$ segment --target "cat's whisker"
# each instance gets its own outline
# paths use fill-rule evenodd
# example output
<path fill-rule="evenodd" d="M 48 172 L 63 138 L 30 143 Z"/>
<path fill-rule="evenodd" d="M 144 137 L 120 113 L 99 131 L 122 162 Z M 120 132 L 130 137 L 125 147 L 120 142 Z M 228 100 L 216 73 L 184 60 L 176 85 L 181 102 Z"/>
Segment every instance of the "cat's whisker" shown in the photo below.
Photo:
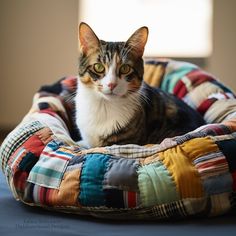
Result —
<path fill-rule="evenodd" d="M 73 99 L 74 101 L 74 99 L 76 95 L 76 91 L 72 93 L 65 98 L 65 102 L 71 102 Z"/>

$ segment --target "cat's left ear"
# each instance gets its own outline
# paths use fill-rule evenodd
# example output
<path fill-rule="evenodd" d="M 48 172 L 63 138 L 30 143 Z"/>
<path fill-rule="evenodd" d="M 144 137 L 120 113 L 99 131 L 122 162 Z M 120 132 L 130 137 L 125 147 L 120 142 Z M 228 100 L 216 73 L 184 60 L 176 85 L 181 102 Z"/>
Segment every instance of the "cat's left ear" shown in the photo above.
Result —
<path fill-rule="evenodd" d="M 142 57 L 144 52 L 144 50 L 148 37 L 148 28 L 144 26 L 135 31 L 128 40 L 127 39 L 126 45 L 132 48 L 132 49 L 135 53 L 137 56 Z"/>
<path fill-rule="evenodd" d="M 79 24 L 79 43 L 80 51 L 84 53 L 84 54 L 88 54 L 89 51 L 98 49 L 100 46 L 100 42 L 98 38 L 92 29 L 89 25 L 83 22 Z"/>

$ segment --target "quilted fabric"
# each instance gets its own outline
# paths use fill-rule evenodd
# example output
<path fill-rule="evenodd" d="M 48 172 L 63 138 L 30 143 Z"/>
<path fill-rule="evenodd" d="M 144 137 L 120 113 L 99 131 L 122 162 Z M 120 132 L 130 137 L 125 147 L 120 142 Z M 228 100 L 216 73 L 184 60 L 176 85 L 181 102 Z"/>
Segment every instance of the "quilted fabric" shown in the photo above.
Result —
<path fill-rule="evenodd" d="M 140 146 L 136 145 L 117 145 L 88 149 L 84 149 L 78 146 L 75 141 L 80 139 L 73 120 L 74 112 L 73 96 L 76 90 L 76 77 L 67 77 L 50 86 L 43 86 L 34 97 L 32 108 L 19 125 L 7 136 L 0 149 L 0 165 L 15 198 L 27 204 L 47 208 L 54 210 L 105 218 L 124 219 L 158 219 L 181 218 L 193 216 L 213 216 L 225 213 L 235 208 L 236 174 L 236 102 L 235 95 L 227 88 L 213 77 L 192 64 L 170 60 L 155 60 L 146 62 L 144 80 L 152 86 L 157 87 L 174 94 L 199 112 L 208 124 L 184 135 L 166 139 L 160 144 Z"/>

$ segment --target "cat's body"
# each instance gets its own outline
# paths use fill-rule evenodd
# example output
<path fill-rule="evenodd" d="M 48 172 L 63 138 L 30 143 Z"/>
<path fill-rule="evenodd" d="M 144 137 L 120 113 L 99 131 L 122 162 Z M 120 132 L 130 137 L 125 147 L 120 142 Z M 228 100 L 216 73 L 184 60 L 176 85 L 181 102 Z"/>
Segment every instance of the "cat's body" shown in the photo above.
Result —
<path fill-rule="evenodd" d="M 165 138 L 183 134 L 198 127 L 204 123 L 202 117 L 195 111 L 180 100 L 173 96 L 159 89 L 152 88 L 142 81 L 143 75 L 143 62 L 142 57 L 147 37 L 147 28 L 143 27 L 138 30 L 131 36 L 127 42 L 108 42 L 100 41 L 88 25 L 82 23 L 80 26 L 80 50 L 81 48 L 78 85 L 78 89 L 75 100 L 76 108 L 76 123 L 81 133 L 83 146 L 90 147 L 104 146 L 115 144 L 127 144 L 132 143 L 142 145 L 149 143 L 159 143 Z"/>

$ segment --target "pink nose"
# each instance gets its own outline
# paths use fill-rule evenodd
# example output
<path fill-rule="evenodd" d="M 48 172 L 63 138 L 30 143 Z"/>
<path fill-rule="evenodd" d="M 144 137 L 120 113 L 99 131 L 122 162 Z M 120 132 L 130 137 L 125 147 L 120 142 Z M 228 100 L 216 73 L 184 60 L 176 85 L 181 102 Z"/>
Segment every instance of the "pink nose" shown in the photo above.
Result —
<path fill-rule="evenodd" d="M 114 88 L 118 85 L 115 83 L 109 83 L 108 86 L 112 92 L 113 89 L 114 91 Z"/>

